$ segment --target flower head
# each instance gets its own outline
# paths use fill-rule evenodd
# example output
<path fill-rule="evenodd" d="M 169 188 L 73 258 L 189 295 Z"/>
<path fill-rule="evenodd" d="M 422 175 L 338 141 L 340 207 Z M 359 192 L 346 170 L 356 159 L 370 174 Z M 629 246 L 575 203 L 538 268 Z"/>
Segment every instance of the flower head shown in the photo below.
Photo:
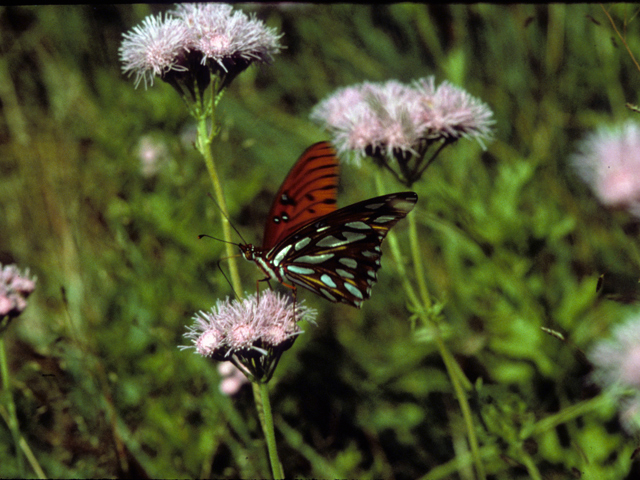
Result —
<path fill-rule="evenodd" d="M 146 88 L 148 83 L 152 85 L 155 76 L 163 77 L 172 70 L 179 71 L 187 71 L 186 66 L 182 64 L 185 55 L 188 51 L 189 41 L 191 35 L 186 25 L 181 21 L 168 16 L 163 19 L 162 13 L 157 16 L 149 16 L 144 19 L 141 26 L 134 27 L 131 32 L 124 34 L 124 39 L 119 49 L 123 72 L 130 76 L 135 75 L 135 87 L 143 80 Z"/>
<path fill-rule="evenodd" d="M 445 82 L 436 89 L 433 76 L 406 85 L 394 80 L 383 83 L 368 82 L 340 89 L 319 103 L 312 112 L 311 118 L 320 124 L 334 136 L 334 143 L 341 153 L 352 153 L 357 163 L 364 156 L 370 156 L 390 170 L 404 183 L 409 185 L 419 178 L 424 170 L 441 150 L 441 146 L 431 158 L 425 162 L 425 155 L 430 146 L 438 142 L 444 145 L 452 143 L 461 138 L 476 138 L 482 145 L 482 138 L 491 138 L 492 112 L 486 105 L 463 90 Z"/>
<path fill-rule="evenodd" d="M 619 127 L 603 127 L 587 136 L 579 145 L 578 151 L 572 158 L 572 163 L 578 174 L 586 184 L 590 186 L 602 204 L 608 207 L 625 209 L 635 216 L 640 218 L 640 126 L 632 120 Z"/>
<path fill-rule="evenodd" d="M 588 357 L 595 367 L 591 377 L 594 383 L 609 391 L 619 399 L 621 420 L 625 429 L 631 433 L 640 431 L 640 316 L 635 315 L 616 327 L 613 331 L 612 338 L 599 341 L 588 353 Z"/>
<path fill-rule="evenodd" d="M 6 317 L 10 319 L 21 314 L 27 305 L 27 297 L 35 290 L 36 277 L 31 278 L 27 269 L 23 274 L 15 265 L 8 265 L 3 267 L 0 263 L 0 320 Z M 7 325 L 3 322 L 2 326 L 3 328 Z"/>
<path fill-rule="evenodd" d="M 189 92 L 193 98 L 196 86 L 202 91 L 209 84 L 211 73 L 220 77 L 218 91 L 225 87 L 241 72 L 254 62 L 267 64 L 280 50 L 279 35 L 260 21 L 239 11 L 234 11 L 231 5 L 214 3 L 177 4 L 175 9 L 167 13 L 163 21 L 162 15 L 147 17 L 140 26 L 126 34 L 119 50 L 124 72 L 136 76 L 136 88 L 142 79 L 152 85 L 154 76 L 158 76 L 172 85 L 182 94 Z"/>
<path fill-rule="evenodd" d="M 416 120 L 427 137 L 433 136 L 446 139 L 469 138 L 474 138 L 484 147 L 482 140 L 491 138 L 492 134 L 491 126 L 495 123 L 492 117 L 492 112 L 488 106 L 462 89 L 446 81 L 435 88 L 433 76 L 414 82 L 414 87 L 420 95 L 419 103 L 420 107 Z"/>
<path fill-rule="evenodd" d="M 335 136 L 334 143 L 342 153 L 353 151 L 358 159 L 381 150 L 388 153 L 396 151 L 413 151 L 419 140 L 419 133 L 411 117 L 412 107 L 416 108 L 417 95 L 413 89 L 396 81 L 391 81 L 384 83 L 367 82 L 354 86 L 340 89 L 317 105 L 311 114 L 311 118 L 321 124 Z"/>
<path fill-rule="evenodd" d="M 315 311 L 304 306 L 291 303 L 286 297 L 268 290 L 259 294 L 251 295 L 241 300 L 218 300 L 210 312 L 199 312 L 194 318 L 195 323 L 184 336 L 192 340 L 196 353 L 222 361 L 227 360 L 233 361 L 247 375 L 258 381 L 268 381 L 282 353 L 291 347 L 297 336 L 302 332 L 296 322 L 304 318 L 312 321 L 315 316 Z"/>
<path fill-rule="evenodd" d="M 201 63 L 205 64 L 209 59 L 216 63 L 224 72 L 241 63 L 245 68 L 252 62 L 269 63 L 274 55 L 280 52 L 279 37 L 275 30 L 264 26 L 262 22 L 239 11 L 233 11 L 231 6 L 226 4 L 206 3 L 197 3 L 193 4 L 178 4 L 172 14 L 186 24 L 191 31 L 190 48 L 201 53 L 202 57 Z"/>

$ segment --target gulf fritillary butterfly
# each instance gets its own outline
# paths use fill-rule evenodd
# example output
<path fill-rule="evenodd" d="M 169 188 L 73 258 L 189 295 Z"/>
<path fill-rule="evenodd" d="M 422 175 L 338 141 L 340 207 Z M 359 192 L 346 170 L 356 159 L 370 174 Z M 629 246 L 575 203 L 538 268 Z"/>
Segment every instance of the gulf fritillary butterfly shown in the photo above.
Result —
<path fill-rule="evenodd" d="M 335 150 L 329 142 L 319 142 L 309 147 L 301 156 L 288 174 L 272 204 L 265 227 L 262 248 L 247 244 L 239 246 L 244 257 L 256 263 L 268 277 L 264 280 L 274 279 L 295 290 L 298 284 L 333 302 L 342 302 L 358 308 L 371 294 L 371 289 L 377 280 L 377 271 L 380 267 L 381 243 L 390 229 L 413 209 L 418 198 L 415 192 L 396 193 L 373 198 L 337 210 L 338 158 Z"/>

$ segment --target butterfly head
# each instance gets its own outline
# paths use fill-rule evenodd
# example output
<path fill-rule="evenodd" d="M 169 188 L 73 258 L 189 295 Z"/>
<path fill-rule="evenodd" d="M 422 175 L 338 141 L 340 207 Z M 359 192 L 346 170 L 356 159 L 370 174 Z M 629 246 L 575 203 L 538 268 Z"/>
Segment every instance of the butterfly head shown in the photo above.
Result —
<path fill-rule="evenodd" d="M 250 261 L 255 261 L 256 255 L 256 248 L 254 245 L 250 244 L 237 244 L 240 249 L 241 253 L 244 257 L 246 259 Z"/>

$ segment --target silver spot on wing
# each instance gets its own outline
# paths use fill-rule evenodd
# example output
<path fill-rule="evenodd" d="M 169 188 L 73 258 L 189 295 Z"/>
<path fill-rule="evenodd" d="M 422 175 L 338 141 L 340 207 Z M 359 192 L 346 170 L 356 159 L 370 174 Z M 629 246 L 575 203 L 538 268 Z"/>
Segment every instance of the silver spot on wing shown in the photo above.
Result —
<path fill-rule="evenodd" d="M 344 257 L 339 259 L 339 262 L 347 267 L 354 269 L 357 268 L 358 264 L 356 260 L 352 258 Z"/>
<path fill-rule="evenodd" d="M 344 287 L 345 285 L 345 289 L 349 291 L 352 295 L 361 300 L 363 299 L 363 297 L 362 293 L 358 288 L 353 285 L 349 283 L 345 282 Z"/>
<path fill-rule="evenodd" d="M 364 239 L 367 237 L 366 234 L 351 232 L 343 232 L 344 240 L 337 238 L 333 236 L 326 236 L 316 243 L 316 246 L 321 247 L 336 247 L 344 245 Z"/>
<path fill-rule="evenodd" d="M 368 230 L 372 228 L 364 222 L 360 221 L 356 221 L 352 222 L 349 222 L 345 224 L 345 226 L 351 228 L 359 230 Z"/>
<path fill-rule="evenodd" d="M 306 263 L 317 264 L 322 263 L 332 258 L 336 254 L 330 253 L 319 255 L 307 255 L 299 257 L 295 259 L 296 263 Z"/>
<path fill-rule="evenodd" d="M 309 237 L 305 237 L 297 242 L 294 246 L 295 250 L 298 251 L 299 251 L 305 247 L 311 242 L 311 238 Z"/>
<path fill-rule="evenodd" d="M 321 288 L 319 289 L 322 294 L 331 301 L 333 302 L 337 302 L 337 298 L 333 295 L 327 290 L 323 288 Z"/>
<path fill-rule="evenodd" d="M 297 265 L 289 265 L 286 267 L 286 271 L 301 275 L 309 275 L 314 273 L 315 271 L 314 269 L 306 267 L 302 267 Z"/>
<path fill-rule="evenodd" d="M 377 203 L 365 205 L 365 208 L 373 210 L 377 209 L 385 205 L 384 201 L 380 203 Z"/>
<path fill-rule="evenodd" d="M 277 267 L 286 255 L 291 248 L 293 246 L 289 244 L 290 245 L 286 245 L 283 249 L 276 253 L 276 254 L 272 262 L 275 267 Z"/>
<path fill-rule="evenodd" d="M 394 208 L 402 211 L 407 213 L 413 209 L 416 203 L 417 199 L 417 197 L 416 196 L 415 201 L 408 201 L 401 199 L 395 199 L 389 203 Z"/>
<path fill-rule="evenodd" d="M 354 275 L 347 271 L 343 269 L 338 268 L 335 270 L 337 274 L 343 278 L 353 279 L 355 278 Z"/>
<path fill-rule="evenodd" d="M 320 277 L 320 281 L 321 281 L 326 285 L 331 288 L 336 288 L 337 286 L 330 276 L 328 274 L 324 274 Z"/>
<path fill-rule="evenodd" d="M 390 222 L 396 220 L 397 216 L 387 215 L 383 215 L 381 216 L 372 221 L 377 224 L 382 224 Z"/>

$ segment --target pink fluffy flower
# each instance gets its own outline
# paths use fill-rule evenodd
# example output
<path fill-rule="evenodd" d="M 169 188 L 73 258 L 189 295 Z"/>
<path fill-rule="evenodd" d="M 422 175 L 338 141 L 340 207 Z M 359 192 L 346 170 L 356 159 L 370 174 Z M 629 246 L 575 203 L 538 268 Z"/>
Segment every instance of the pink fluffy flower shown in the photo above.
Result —
<path fill-rule="evenodd" d="M 349 155 L 358 162 L 365 157 L 371 157 L 396 175 L 399 180 L 409 186 L 419 178 L 425 169 L 445 145 L 451 144 L 461 138 L 475 138 L 484 147 L 481 141 L 492 137 L 493 114 L 488 106 L 465 91 L 445 81 L 436 88 L 433 76 L 406 85 L 394 80 L 381 83 L 367 82 L 339 89 L 316 105 L 311 114 L 312 119 L 323 126 L 333 137 L 333 142 L 340 153 Z M 427 150 L 434 144 L 440 145 L 430 158 L 426 157 Z"/>
<path fill-rule="evenodd" d="M 572 157 L 572 163 L 578 174 L 582 179 L 593 191 L 602 204 L 608 207 L 625 209 L 635 216 L 640 218 L 640 126 L 632 120 L 619 127 L 603 127 L 587 136 L 579 145 L 578 152 Z"/>
<path fill-rule="evenodd" d="M 237 10 L 233 12 L 232 5 L 216 3 L 191 3 L 189 4 L 178 4 L 171 14 L 182 21 L 187 27 L 190 33 L 189 48 L 202 53 L 201 63 L 205 64 L 208 59 L 213 60 L 225 71 L 232 65 L 240 61 L 248 64 L 252 62 L 269 63 L 272 59 L 272 55 L 280 52 L 279 37 L 275 30 L 264 26 L 262 22 Z"/>
<path fill-rule="evenodd" d="M 588 353 L 588 357 L 595 367 L 591 377 L 594 383 L 613 394 L 618 400 L 621 420 L 623 427 L 630 433 L 640 432 L 640 316 L 635 315 L 614 328 L 611 338 L 599 341 Z"/>
<path fill-rule="evenodd" d="M 187 66 L 180 64 L 188 48 L 190 34 L 186 25 L 179 20 L 168 16 L 163 19 L 162 13 L 157 16 L 149 16 L 145 18 L 140 26 L 136 26 L 129 32 L 123 35 L 124 39 L 119 50 L 123 73 L 135 76 L 135 83 L 136 89 L 142 80 L 147 88 L 147 84 L 153 85 L 153 81 L 156 76 L 162 77 L 172 70 L 181 71 L 187 71 Z"/>
<path fill-rule="evenodd" d="M 219 89 L 229 84 L 236 76 L 253 63 L 268 63 L 280 50 L 279 35 L 260 21 L 247 15 L 227 4 L 217 3 L 178 4 L 174 10 L 167 12 L 163 19 L 162 14 L 145 18 L 141 24 L 125 34 L 119 50 L 123 73 L 135 76 L 136 88 L 142 80 L 146 86 L 152 84 L 156 76 L 169 83 L 183 95 L 189 93 L 194 98 L 196 89 L 202 91 L 209 85 L 211 73 L 220 77 Z"/>
<path fill-rule="evenodd" d="M 433 76 L 414 82 L 414 87 L 420 95 L 419 104 L 419 110 L 415 115 L 415 120 L 426 137 L 432 136 L 451 139 L 464 138 L 474 138 L 484 147 L 482 140 L 491 138 L 492 134 L 491 128 L 494 123 L 492 112 L 485 104 L 462 89 L 446 81 L 442 82 L 436 89 Z"/>
<path fill-rule="evenodd" d="M 14 265 L 8 265 L 3 267 L 0 263 L 0 318 L 7 316 L 14 317 L 20 315 L 27 305 L 27 299 L 31 293 L 35 290 L 36 279 L 29 276 L 28 269 L 23 273 Z"/>
<path fill-rule="evenodd" d="M 299 304 L 295 305 L 283 295 L 269 290 L 248 296 L 241 300 L 218 300 L 210 312 L 199 312 L 194 318 L 194 323 L 185 335 L 194 345 L 180 348 L 195 348 L 196 353 L 221 361 L 230 360 L 247 375 L 258 381 L 268 381 L 282 353 L 292 346 L 295 339 L 302 332 L 297 322 L 303 319 L 313 321 L 316 311 Z"/>

